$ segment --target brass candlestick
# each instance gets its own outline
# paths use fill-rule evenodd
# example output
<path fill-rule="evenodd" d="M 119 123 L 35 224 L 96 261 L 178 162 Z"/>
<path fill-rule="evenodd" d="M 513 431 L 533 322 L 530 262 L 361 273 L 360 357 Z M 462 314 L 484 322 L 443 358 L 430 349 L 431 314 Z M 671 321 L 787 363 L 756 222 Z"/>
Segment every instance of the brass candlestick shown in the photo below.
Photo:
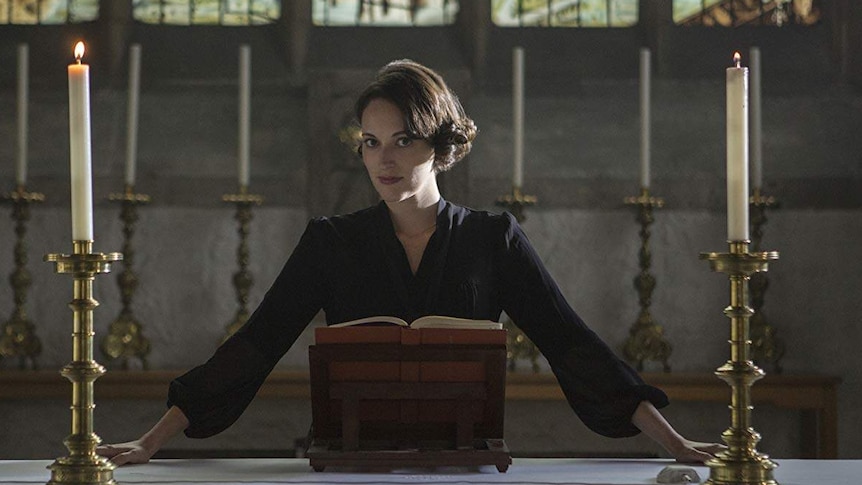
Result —
<path fill-rule="evenodd" d="M 777 251 L 749 253 L 749 241 L 729 241 L 730 253 L 702 253 L 701 258 L 709 261 L 713 271 L 726 273 L 730 281 L 730 305 L 723 312 L 731 319 L 730 360 L 716 370 L 716 375 L 731 386 L 731 427 L 722 433 L 722 439 L 729 447 L 706 462 L 710 469 L 710 476 L 706 484 L 750 484 L 777 485 L 772 472 L 778 466 L 766 456 L 755 450 L 761 436 L 751 427 L 751 385 L 766 373 L 754 365 L 750 358 L 749 320 L 754 311 L 748 305 L 748 280 L 753 273 L 768 271 L 768 261 L 778 259 Z"/>
<path fill-rule="evenodd" d="M 777 330 L 767 322 L 766 316 L 762 309 L 764 302 L 764 296 L 769 285 L 767 273 L 759 272 L 751 275 L 750 286 L 751 305 L 754 311 L 751 320 L 752 354 L 755 362 L 768 363 L 772 366 L 773 372 L 782 373 L 780 362 L 785 353 L 785 346 L 783 340 L 777 336 Z M 768 208 L 779 208 L 779 203 L 774 197 L 761 194 L 760 189 L 754 189 L 754 193 L 750 199 L 750 218 L 752 229 L 752 236 L 751 249 L 756 252 L 760 250 L 763 233 L 763 227 L 767 222 L 766 212 Z"/>
<path fill-rule="evenodd" d="M 148 369 L 146 357 L 150 351 L 150 342 L 143 334 L 141 323 L 134 317 L 131 307 L 133 296 L 138 284 L 138 279 L 133 267 L 133 261 L 135 253 L 132 243 L 135 225 L 138 220 L 137 206 L 150 203 L 150 197 L 145 194 L 135 193 L 133 186 L 127 185 L 124 192 L 120 194 L 109 194 L 109 200 L 120 202 L 121 208 L 120 219 L 124 222 L 123 229 L 124 238 L 123 251 L 123 271 L 117 275 L 117 282 L 121 292 L 122 308 L 117 318 L 110 324 L 108 334 L 102 339 L 100 347 L 102 352 L 111 360 L 120 359 L 122 369 L 128 369 L 130 359 L 138 359 L 143 369 Z"/>
<path fill-rule="evenodd" d="M 73 278 L 73 299 L 69 305 L 73 312 L 73 361 L 65 366 L 60 373 L 72 382 L 72 433 L 63 441 L 71 455 L 56 460 L 49 467 L 52 476 L 49 484 L 115 484 L 113 477 L 114 465 L 108 460 L 97 455 L 95 451 L 100 439 L 93 431 L 94 381 L 105 373 L 105 369 L 93 360 L 93 311 L 99 304 L 93 297 L 93 282 L 96 274 L 110 272 L 111 263 L 122 259 L 122 253 L 92 253 L 93 241 L 73 241 L 73 254 L 47 254 L 44 261 L 55 263 L 55 272 L 59 274 L 71 274 Z"/>
<path fill-rule="evenodd" d="M 30 204 L 44 201 L 44 194 L 26 191 L 24 185 L 19 185 L 16 190 L 9 194 L 3 194 L 2 201 L 9 201 L 12 205 L 12 218 L 15 222 L 15 231 L 17 238 L 14 250 L 15 269 L 10 275 L 9 280 L 13 289 L 13 296 L 15 307 L 9 320 L 3 324 L 0 339 L 0 359 L 18 357 L 20 369 L 33 368 L 38 368 L 36 357 L 41 353 L 41 342 L 35 334 L 35 327 L 26 314 L 25 306 L 27 291 L 31 284 L 31 276 L 26 267 L 28 259 L 25 237 L 27 229 L 26 224 L 30 217 Z"/>
<path fill-rule="evenodd" d="M 670 366 L 668 360 L 672 351 L 672 345 L 663 337 L 663 328 L 653 321 L 649 309 L 651 305 L 651 297 L 656 284 L 656 280 L 649 270 L 651 266 L 651 253 L 649 247 L 649 241 L 651 234 L 649 227 L 654 221 L 653 214 L 653 208 L 661 208 L 664 204 L 664 199 L 650 196 L 648 188 L 643 188 L 640 196 L 629 197 L 624 200 L 625 204 L 636 206 L 637 212 L 636 220 L 640 223 L 641 229 L 639 233 L 641 240 L 641 246 L 639 252 L 640 273 L 634 279 L 634 285 L 638 292 L 639 298 L 640 312 L 637 320 L 630 329 L 629 336 L 623 346 L 623 351 L 627 360 L 635 364 L 637 371 L 644 371 L 644 361 L 654 361 L 662 363 L 664 372 L 670 372 Z"/>
<path fill-rule="evenodd" d="M 507 331 L 507 360 L 509 370 L 514 371 L 518 360 L 525 359 L 530 362 L 533 372 L 539 372 L 538 358 L 541 354 L 533 342 L 518 328 L 514 324 L 510 318 L 504 322 L 504 327 Z M 525 219 L 524 208 L 535 205 L 538 199 L 534 196 L 522 194 L 520 187 L 513 186 L 512 193 L 497 198 L 496 205 L 506 208 L 521 224 Z"/>
<path fill-rule="evenodd" d="M 237 261 L 240 269 L 233 276 L 232 280 L 236 291 L 239 308 L 232 322 L 227 325 L 225 340 L 238 330 L 247 320 L 249 316 L 248 307 L 248 298 L 250 289 L 253 285 L 253 279 L 251 273 L 247 270 L 249 259 L 249 252 L 247 242 L 249 230 L 249 224 L 253 217 L 251 209 L 253 205 L 261 205 L 264 197 L 248 193 L 248 187 L 243 185 L 237 194 L 228 194 L 223 196 L 222 201 L 236 204 L 236 211 L 235 218 L 238 222 L 238 232 L 240 236 L 240 241 L 237 251 Z"/>

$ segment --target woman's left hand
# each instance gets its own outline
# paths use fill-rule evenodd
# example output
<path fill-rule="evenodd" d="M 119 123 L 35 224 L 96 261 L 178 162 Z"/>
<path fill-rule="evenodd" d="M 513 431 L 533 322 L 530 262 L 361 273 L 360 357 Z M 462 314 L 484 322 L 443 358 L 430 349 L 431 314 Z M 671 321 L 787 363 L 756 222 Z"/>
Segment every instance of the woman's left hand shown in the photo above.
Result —
<path fill-rule="evenodd" d="M 716 454 L 728 448 L 724 445 L 713 443 L 697 442 L 683 439 L 674 449 L 668 450 L 679 463 L 704 463 L 708 460 L 715 457 Z"/>

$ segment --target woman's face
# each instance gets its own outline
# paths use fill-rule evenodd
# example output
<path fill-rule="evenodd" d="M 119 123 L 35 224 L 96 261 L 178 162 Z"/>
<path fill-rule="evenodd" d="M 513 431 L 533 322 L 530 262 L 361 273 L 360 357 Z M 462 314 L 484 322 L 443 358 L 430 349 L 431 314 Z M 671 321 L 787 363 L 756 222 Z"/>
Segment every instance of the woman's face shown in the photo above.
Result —
<path fill-rule="evenodd" d="M 436 176 L 433 169 L 434 149 L 427 141 L 410 138 L 407 132 L 403 114 L 395 104 L 385 99 L 377 98 L 371 101 L 362 113 L 361 128 L 362 158 L 375 189 L 383 200 L 389 203 L 394 203 L 414 199 L 421 203 L 425 197 L 434 198 L 439 197 L 436 184 Z M 437 201 L 430 199 L 430 204 Z"/>

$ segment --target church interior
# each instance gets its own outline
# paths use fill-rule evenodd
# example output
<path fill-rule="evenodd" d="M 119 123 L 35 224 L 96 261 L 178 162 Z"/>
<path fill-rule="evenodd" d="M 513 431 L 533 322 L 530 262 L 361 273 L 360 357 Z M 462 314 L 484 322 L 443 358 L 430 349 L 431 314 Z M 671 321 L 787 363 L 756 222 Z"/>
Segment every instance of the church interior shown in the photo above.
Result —
<path fill-rule="evenodd" d="M 89 65 L 94 251 L 126 256 L 94 279 L 93 358 L 107 370 L 94 384 L 93 428 L 105 443 L 139 437 L 164 413 L 169 380 L 208 358 L 237 322 L 258 305 L 312 217 L 353 212 L 378 201 L 351 140 L 353 99 L 381 66 L 394 59 L 412 58 L 442 73 L 480 130 L 469 157 L 439 177 L 443 198 L 476 209 L 518 212 L 521 225 L 573 308 L 622 358 L 645 312 L 668 352 L 629 360 L 658 387 L 667 386 L 672 403 L 662 411 L 681 433 L 696 440 L 718 442 L 729 423 L 729 387 L 713 373 L 730 358 L 729 277 L 713 270 L 701 254 L 728 251 L 726 76 L 736 51 L 751 70 L 749 135 L 752 247 L 779 255 L 751 282 L 758 334 L 754 361 L 767 375 L 753 384 L 752 425 L 762 436 L 757 449 L 775 458 L 862 459 L 862 107 L 862 3 L 850 0 L 553 0 L 353 0 L 170 0 L 0 0 L 0 284 L 0 460 L 44 460 L 62 456 L 69 427 L 70 383 L 57 372 L 73 358 L 72 278 L 58 273 L 45 255 L 70 252 L 70 139 L 67 65 L 74 64 L 73 45 L 83 40 Z M 533 356 L 528 343 L 511 357 L 505 409 L 505 437 L 513 456 L 654 458 L 668 455 L 644 436 L 611 440 L 593 433 L 580 422 L 559 392 L 543 358 Z M 311 422 L 307 349 L 324 317 L 319 314 L 276 368 L 273 379 L 231 429 L 206 440 L 177 437 L 160 452 L 162 457 L 298 457 Z M 636 286 L 644 271 L 654 278 L 654 289 Z M 26 75 L 21 74 L 21 53 L 27 54 Z M 513 52 L 523 55 L 519 73 Z"/>

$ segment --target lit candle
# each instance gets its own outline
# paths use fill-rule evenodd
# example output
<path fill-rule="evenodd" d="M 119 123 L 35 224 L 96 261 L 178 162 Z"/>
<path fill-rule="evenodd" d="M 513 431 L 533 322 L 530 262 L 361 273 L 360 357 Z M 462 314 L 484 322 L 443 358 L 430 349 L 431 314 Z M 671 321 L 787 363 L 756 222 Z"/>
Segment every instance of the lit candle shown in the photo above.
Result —
<path fill-rule="evenodd" d="M 640 51 L 640 123 L 641 131 L 640 135 L 641 149 L 640 180 L 640 184 L 643 189 L 648 189 L 650 185 L 650 154 L 651 148 L 650 131 L 651 127 L 650 112 L 650 85 L 651 77 L 650 50 L 643 47 Z"/>
<path fill-rule="evenodd" d="M 90 117 L 89 96 L 89 66 L 81 62 L 84 52 L 84 42 L 77 42 L 74 52 L 77 62 L 68 66 L 70 141 L 71 196 L 72 236 L 73 241 L 93 241 L 93 234 L 91 159 Z"/>
<path fill-rule="evenodd" d="M 239 67 L 239 124 L 238 162 L 239 186 L 248 188 L 249 182 L 250 128 L 250 115 L 251 51 L 250 46 L 246 45 L 240 46 Z"/>
<path fill-rule="evenodd" d="M 18 119 L 18 138 L 17 143 L 18 147 L 16 169 L 16 179 L 17 185 L 22 187 L 26 185 L 27 171 L 27 165 L 28 113 L 28 82 L 29 60 L 29 50 L 27 44 L 19 44 L 18 49 L 17 111 Z"/>
<path fill-rule="evenodd" d="M 759 191 L 762 186 L 762 123 L 761 100 L 761 74 L 760 51 L 758 47 L 751 47 L 750 52 L 751 76 L 751 155 L 751 173 L 753 189 Z"/>
<path fill-rule="evenodd" d="M 523 184 L 523 165 L 524 143 L 524 49 L 516 46 L 513 50 L 513 135 L 514 145 L 513 149 L 514 155 L 513 180 L 513 186 L 517 188 L 521 188 Z"/>
<path fill-rule="evenodd" d="M 742 241 L 749 240 L 748 173 L 748 68 L 739 66 L 741 57 L 738 53 L 734 53 L 734 66 L 726 69 L 726 125 L 727 147 L 727 217 L 728 241 Z"/>
<path fill-rule="evenodd" d="M 127 113 L 127 138 L 126 151 L 125 182 L 127 186 L 134 186 L 136 175 L 136 164 L 139 104 L 140 74 L 141 46 L 138 44 L 132 44 L 129 50 L 129 67 L 128 90 Z"/>

